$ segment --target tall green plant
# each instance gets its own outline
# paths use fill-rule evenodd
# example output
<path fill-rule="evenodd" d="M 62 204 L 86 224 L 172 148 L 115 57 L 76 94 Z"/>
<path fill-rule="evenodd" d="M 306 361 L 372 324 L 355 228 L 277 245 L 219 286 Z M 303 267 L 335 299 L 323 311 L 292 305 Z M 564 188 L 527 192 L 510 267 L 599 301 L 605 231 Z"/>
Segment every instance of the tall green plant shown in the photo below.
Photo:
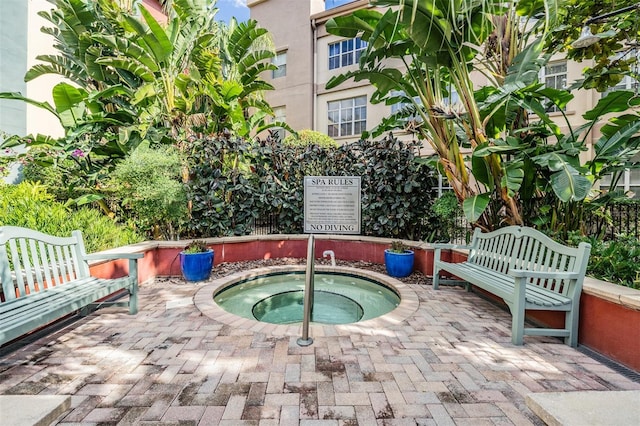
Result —
<path fill-rule="evenodd" d="M 29 81 L 45 74 L 57 74 L 69 79 L 74 84 L 62 83 L 53 88 L 54 105 L 27 98 L 18 93 L 0 93 L 0 98 L 24 101 L 45 109 L 58 117 L 66 133 L 60 139 L 44 135 L 15 136 L 4 143 L 3 149 L 25 144 L 38 149 L 17 156 L 44 166 L 56 166 L 77 177 L 92 194 L 81 199 L 79 203 L 97 200 L 111 214 L 100 190 L 117 163 L 128 156 L 144 141 L 152 143 L 172 143 L 188 134 L 231 134 L 244 136 L 261 129 L 271 109 L 262 96 L 263 91 L 273 89 L 260 78 L 260 73 L 273 67 L 269 60 L 274 54 L 266 30 L 260 29 L 255 21 L 239 24 L 234 21 L 228 26 L 215 21 L 215 0 L 176 0 L 171 3 L 170 19 L 166 25 L 160 23 L 140 4 L 136 12 L 122 6 L 118 0 L 51 0 L 57 9 L 42 14 L 53 26 L 42 30 L 54 37 L 57 54 L 37 57 L 43 62 L 28 71 L 25 79 Z M 287 126 L 283 123 L 273 123 L 266 126 Z"/>
<path fill-rule="evenodd" d="M 358 36 L 368 42 L 368 49 L 360 60 L 360 69 L 331 79 L 326 87 L 334 87 L 349 79 L 368 80 L 377 88 L 370 101 L 393 103 L 401 101 L 413 105 L 406 113 L 419 116 L 413 128 L 421 139 L 427 141 L 438 156 L 440 169 L 447 177 L 459 200 L 463 203 L 468 218 L 482 228 L 491 228 L 501 222 L 516 224 L 522 223 L 521 209 L 514 195 L 522 180 L 522 171 L 517 167 L 505 167 L 500 156 L 493 152 L 479 159 L 473 169 L 484 179 L 472 178 L 463 153 L 464 148 L 475 149 L 492 143 L 487 133 L 474 93 L 471 75 L 474 62 L 484 58 L 484 69 L 491 81 L 499 82 L 504 79 L 504 70 L 510 65 L 521 39 L 513 5 L 462 0 L 455 2 L 424 0 L 374 0 L 373 5 L 392 6 L 384 14 L 371 10 L 359 10 L 350 15 L 333 19 L 326 25 L 329 32 L 346 37 Z M 498 48 L 481 57 L 481 45 L 492 45 L 490 35 Z M 455 91 L 461 102 L 456 105 L 448 104 L 445 99 Z M 386 61 L 391 58 L 400 60 L 404 66 L 404 73 Z M 399 122 L 387 121 L 388 127 L 397 126 Z"/>
<path fill-rule="evenodd" d="M 579 226 L 579 210 L 600 174 L 596 169 L 607 169 L 603 164 L 615 164 L 611 153 L 623 154 L 617 164 L 628 166 L 630 157 L 637 150 L 637 139 L 632 135 L 638 130 L 635 112 L 611 124 L 611 131 L 596 144 L 599 155 L 590 163 L 581 162 L 580 154 L 587 149 L 586 137 L 602 114 L 618 110 L 622 103 L 620 95 L 610 95 L 584 117 L 587 122 L 583 127 L 572 129 L 563 111 L 563 118 L 570 130 L 565 135 L 549 116 L 548 107 L 554 104 L 560 112 L 573 97 L 568 91 L 544 87 L 539 81 L 539 72 L 553 53 L 543 49 L 550 28 L 555 28 L 562 4 L 554 1 L 497 3 L 488 1 L 376 0 L 372 4 L 396 7 L 383 13 L 368 9 L 333 19 L 327 23 L 328 32 L 345 37 L 359 37 L 368 42 L 368 50 L 361 56 L 359 69 L 331 79 L 326 86 L 334 87 L 350 79 L 368 81 L 377 88 L 370 102 L 402 103 L 408 106 L 382 123 L 374 132 L 381 132 L 404 124 L 435 150 L 440 169 L 447 177 L 463 208 L 467 219 L 477 226 L 488 229 L 510 224 L 555 224 L 572 228 Z M 484 88 L 473 88 L 471 72 L 483 73 L 488 83 Z M 460 103 L 452 103 L 446 99 L 455 92 L 460 99 Z M 389 59 L 400 60 L 405 67 L 399 69 Z M 465 149 L 473 151 L 470 159 L 465 156 Z M 628 99 L 627 109 L 636 101 Z"/>

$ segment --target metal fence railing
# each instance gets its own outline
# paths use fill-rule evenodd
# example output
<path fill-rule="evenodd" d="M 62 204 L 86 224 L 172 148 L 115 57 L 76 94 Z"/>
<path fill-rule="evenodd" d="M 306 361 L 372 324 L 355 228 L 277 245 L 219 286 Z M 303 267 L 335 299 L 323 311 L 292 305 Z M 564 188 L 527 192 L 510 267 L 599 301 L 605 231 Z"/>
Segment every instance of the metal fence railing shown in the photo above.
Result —
<path fill-rule="evenodd" d="M 279 233 L 278 219 L 278 215 L 274 213 L 266 213 L 261 215 L 257 218 L 255 218 L 251 227 L 252 230 L 251 235 L 266 235 Z"/>
<path fill-rule="evenodd" d="M 640 239 L 640 202 L 636 203 L 623 203 L 610 205 L 605 214 L 597 215 L 592 214 L 586 220 L 585 229 L 588 234 L 607 239 L 615 238 L 617 235 L 626 234 Z M 455 218 L 455 224 L 449 229 L 438 229 L 438 235 L 431 236 L 434 241 L 445 241 L 461 244 L 468 242 L 472 229 L 462 214 Z M 252 228 L 251 235 L 265 235 L 279 233 L 278 215 L 274 213 L 264 213 L 255 219 Z M 427 239 L 428 235 L 422 235 L 421 239 Z"/>
<path fill-rule="evenodd" d="M 621 203 L 609 205 L 604 214 L 598 215 L 591 215 L 586 221 L 586 229 L 589 234 L 607 239 L 615 238 L 618 235 L 624 234 L 634 236 L 640 239 L 640 202 L 635 202 L 631 203 Z"/>

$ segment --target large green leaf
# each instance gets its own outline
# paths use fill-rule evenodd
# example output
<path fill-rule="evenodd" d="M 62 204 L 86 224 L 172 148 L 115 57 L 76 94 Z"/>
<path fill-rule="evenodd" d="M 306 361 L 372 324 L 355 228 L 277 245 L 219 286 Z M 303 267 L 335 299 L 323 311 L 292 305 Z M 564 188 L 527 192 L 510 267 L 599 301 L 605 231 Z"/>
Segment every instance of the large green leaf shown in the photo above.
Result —
<path fill-rule="evenodd" d="M 332 77 L 326 84 L 327 89 L 333 88 L 344 82 L 352 78 L 356 81 L 369 80 L 373 86 L 374 85 L 379 92 L 385 94 L 393 90 L 400 90 L 401 88 L 400 84 L 402 80 L 402 73 L 398 70 L 394 68 L 379 68 L 381 69 L 365 70 L 358 70 Z"/>
<path fill-rule="evenodd" d="M 606 114 L 614 112 L 620 112 L 628 110 L 631 105 L 632 107 L 632 100 L 636 100 L 633 104 L 637 105 L 640 100 L 639 98 L 638 100 L 634 91 L 617 90 L 610 92 L 605 96 L 599 100 L 595 107 L 583 114 L 583 118 L 590 121 L 599 119 Z"/>
<path fill-rule="evenodd" d="M 473 223 L 477 221 L 483 213 L 489 203 L 490 199 L 490 193 L 484 193 L 482 194 L 476 195 L 468 198 L 464 200 L 462 205 L 465 216 L 467 220 L 471 223 Z"/>
<path fill-rule="evenodd" d="M 504 172 L 501 183 L 501 186 L 507 188 L 509 196 L 513 197 L 515 193 L 519 191 L 522 185 L 524 178 L 525 174 L 524 169 L 524 161 L 520 160 L 516 160 L 508 163 L 502 168 Z"/>
<path fill-rule="evenodd" d="M 374 32 L 382 16 L 380 12 L 374 10 L 362 9 L 348 15 L 337 16 L 328 21 L 325 27 L 328 33 L 348 38 L 353 38 L 360 34 L 364 33 L 363 39 L 367 39 L 366 34 L 370 34 Z"/>
<path fill-rule="evenodd" d="M 503 142 L 502 144 L 498 144 L 492 145 L 486 144 L 480 145 L 474 150 L 473 155 L 475 157 L 486 157 L 492 154 L 511 154 L 520 152 L 522 149 L 526 148 L 527 145 L 523 143 L 513 144 L 514 145 L 507 144 Z"/>
<path fill-rule="evenodd" d="M 87 98 L 87 93 L 82 89 L 77 88 L 66 83 L 59 83 L 54 87 L 52 92 L 54 103 L 59 114 L 62 125 L 66 128 L 70 128 L 79 124 L 83 117 L 86 109 L 84 102 Z"/>
<path fill-rule="evenodd" d="M 109 47 L 127 57 L 137 61 L 145 65 L 150 71 L 155 72 L 159 70 L 159 63 L 155 61 L 153 57 L 140 46 L 125 38 L 117 37 L 113 35 L 95 34 L 90 37 L 97 42 Z"/>
<path fill-rule="evenodd" d="M 575 169 L 567 163 L 564 163 L 561 170 L 551 175 L 551 183 L 554 193 L 564 202 L 584 200 L 587 196 L 592 187 L 592 182 L 587 177 L 582 175 Z"/>
<path fill-rule="evenodd" d="M 58 114 L 54 107 L 53 107 L 47 102 L 38 101 L 25 97 L 21 93 L 17 92 L 0 92 L 0 99 L 20 100 L 35 106 L 46 110 L 50 112 L 59 118 Z"/>
<path fill-rule="evenodd" d="M 527 46 L 519 53 L 514 58 L 505 78 L 505 86 L 511 84 L 522 84 L 526 86 L 538 82 L 538 74 L 542 66 L 548 59 L 548 57 L 542 57 L 543 41 L 539 39 Z"/>
<path fill-rule="evenodd" d="M 152 82 L 156 80 L 154 73 L 142 64 L 130 58 L 124 57 L 103 57 L 96 60 L 96 63 L 128 71 L 146 82 Z"/>
<path fill-rule="evenodd" d="M 143 5 L 139 5 L 139 10 L 151 32 L 146 32 L 143 36 L 143 40 L 152 51 L 156 61 L 159 63 L 165 62 L 167 58 L 169 58 L 173 51 L 173 46 L 165 31 L 149 11 Z"/>
<path fill-rule="evenodd" d="M 551 186 L 557 197 L 564 202 L 575 201 L 581 201 L 588 195 L 593 183 L 588 177 L 581 174 L 572 164 L 578 161 L 574 158 L 565 156 L 559 153 L 554 152 L 541 155 L 533 158 L 535 162 L 543 167 L 547 167 L 552 173 L 550 177 Z"/>

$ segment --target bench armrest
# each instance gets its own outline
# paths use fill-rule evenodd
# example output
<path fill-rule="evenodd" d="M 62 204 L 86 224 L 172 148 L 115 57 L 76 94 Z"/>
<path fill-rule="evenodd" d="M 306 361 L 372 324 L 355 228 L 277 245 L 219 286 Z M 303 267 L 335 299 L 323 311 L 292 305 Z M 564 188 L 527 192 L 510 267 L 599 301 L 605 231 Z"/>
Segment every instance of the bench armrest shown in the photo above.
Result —
<path fill-rule="evenodd" d="M 579 273 L 575 272 L 548 271 L 533 271 L 518 269 L 512 269 L 507 273 L 514 277 L 523 277 L 541 279 L 574 279 L 579 277 Z"/>
<path fill-rule="evenodd" d="M 107 260 L 128 259 L 139 259 L 144 257 L 144 253 L 95 253 L 93 254 L 89 254 L 84 256 L 84 260 Z"/>

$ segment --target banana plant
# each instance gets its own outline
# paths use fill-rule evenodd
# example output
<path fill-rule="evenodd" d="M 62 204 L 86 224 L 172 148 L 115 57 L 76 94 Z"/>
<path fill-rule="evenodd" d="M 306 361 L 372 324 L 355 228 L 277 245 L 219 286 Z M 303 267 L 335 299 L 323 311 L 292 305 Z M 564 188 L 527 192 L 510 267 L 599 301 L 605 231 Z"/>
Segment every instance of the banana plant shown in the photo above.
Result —
<path fill-rule="evenodd" d="M 25 151 L 16 151 L 14 159 L 32 161 L 43 167 L 54 166 L 64 170 L 67 175 L 79 180 L 84 188 L 88 189 L 90 194 L 75 201 L 79 204 L 90 201 L 96 201 L 107 214 L 113 215 L 97 191 L 101 183 L 107 178 L 117 162 L 124 158 L 143 141 L 143 135 L 137 125 L 136 111 L 122 109 L 110 113 L 105 108 L 114 96 L 127 94 L 127 89 L 120 86 L 113 86 L 101 92 L 96 91 L 89 93 L 85 90 L 66 83 L 59 83 L 52 90 L 54 106 L 46 102 L 41 102 L 25 97 L 18 93 L 0 93 L 0 99 L 7 99 L 23 101 L 48 111 L 58 119 L 64 131 L 64 136 L 56 138 L 41 134 L 9 137 L 3 142 L 2 147 L 9 150 L 25 144 L 29 149 Z"/>
<path fill-rule="evenodd" d="M 413 105 L 404 111 L 419 119 L 411 121 L 411 129 L 432 147 L 438 157 L 440 169 L 447 177 L 470 221 L 483 228 L 490 229 L 503 223 L 523 224 L 521 209 L 516 196 L 519 181 L 524 177 L 519 163 L 506 164 L 498 151 L 490 151 L 485 155 L 475 157 L 473 170 L 469 169 L 464 150 L 496 145 L 501 139 L 487 133 L 486 124 L 475 96 L 471 73 L 473 69 L 482 70 L 494 85 L 504 84 L 506 70 L 510 67 L 518 49 L 524 46 L 519 24 L 521 15 L 532 15 L 531 8 L 516 13 L 515 4 L 465 0 L 448 1 L 440 0 L 372 0 L 371 4 L 378 6 L 393 6 L 382 13 L 372 10 L 362 10 L 328 21 L 327 31 L 345 37 L 359 37 L 368 42 L 368 48 L 361 58 L 359 69 L 331 79 L 326 86 L 331 89 L 349 79 L 370 81 L 377 89 L 370 102 L 396 103 L 400 99 Z M 402 61 L 404 72 L 384 60 L 391 58 Z M 461 101 L 453 106 L 446 99 L 455 91 Z M 397 126 L 399 121 L 393 119 L 383 122 L 384 126 Z M 472 176 L 476 173 L 481 174 L 482 180 Z"/>

